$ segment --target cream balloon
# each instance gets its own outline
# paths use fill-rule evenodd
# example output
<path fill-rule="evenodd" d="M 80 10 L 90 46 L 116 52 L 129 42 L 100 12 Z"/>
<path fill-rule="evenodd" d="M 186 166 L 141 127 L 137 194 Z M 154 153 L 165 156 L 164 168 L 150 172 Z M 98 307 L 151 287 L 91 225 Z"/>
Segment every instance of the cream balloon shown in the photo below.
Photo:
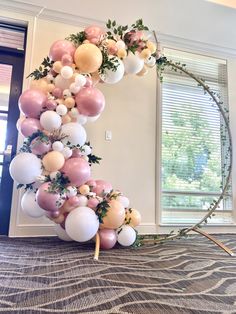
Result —
<path fill-rule="evenodd" d="M 130 246 L 135 242 L 136 238 L 136 233 L 134 229 L 131 226 L 127 225 L 122 225 L 117 231 L 117 239 L 118 243 L 122 245 L 123 246 Z"/>
<path fill-rule="evenodd" d="M 113 64 L 116 65 L 116 70 L 110 69 L 108 70 L 106 69 L 103 74 L 100 75 L 101 79 L 106 83 L 110 84 L 114 84 L 121 80 L 123 78 L 125 69 L 124 67 L 124 63 L 118 58 L 117 57 L 113 57 L 114 59 Z"/>

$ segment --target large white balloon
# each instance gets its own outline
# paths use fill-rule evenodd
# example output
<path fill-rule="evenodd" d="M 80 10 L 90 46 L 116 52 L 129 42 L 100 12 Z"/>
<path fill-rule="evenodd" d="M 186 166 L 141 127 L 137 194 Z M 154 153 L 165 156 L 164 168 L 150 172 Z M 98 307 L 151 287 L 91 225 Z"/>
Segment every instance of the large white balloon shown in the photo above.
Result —
<path fill-rule="evenodd" d="M 136 238 L 136 233 L 134 229 L 131 226 L 127 225 L 122 225 L 117 231 L 118 236 L 117 239 L 118 243 L 122 245 L 123 246 L 129 246 L 133 244 L 135 242 Z"/>
<path fill-rule="evenodd" d="M 35 193 L 32 191 L 29 190 L 25 192 L 21 200 L 21 207 L 23 212 L 27 215 L 34 218 L 38 218 L 43 216 L 45 215 L 45 211 L 37 204 L 35 197 Z"/>
<path fill-rule="evenodd" d="M 125 72 L 129 74 L 136 74 L 141 71 L 144 65 L 144 60 L 139 57 L 138 55 L 134 54 L 130 51 L 127 56 L 123 61 L 124 62 Z"/>
<path fill-rule="evenodd" d="M 14 157 L 14 158 L 11 162 L 9 170 L 12 178 L 19 183 L 24 184 L 28 184 L 36 181 L 36 179 L 42 172 L 42 167 L 41 160 L 31 153 L 21 153 Z"/>
<path fill-rule="evenodd" d="M 40 123 L 44 129 L 50 132 L 51 132 L 60 128 L 61 124 L 61 118 L 59 114 L 54 111 L 49 110 L 44 112 L 43 112 L 40 117 Z"/>
<path fill-rule="evenodd" d="M 96 234 L 98 230 L 99 226 L 99 221 L 97 216 L 93 210 L 91 208 L 87 207 L 78 207 L 71 211 L 67 217 L 65 223 L 65 229 L 67 234 L 74 240 L 80 242 L 84 242 L 89 240 L 93 238 Z"/>
<path fill-rule="evenodd" d="M 117 65 L 117 69 L 115 71 L 111 70 L 113 69 L 105 70 L 104 74 L 101 74 L 100 76 L 102 80 L 106 83 L 110 84 L 114 84 L 121 80 L 123 78 L 125 69 L 124 67 L 124 63 L 118 58 L 116 57 L 112 57 L 115 58 L 116 63 L 115 64 Z"/>
<path fill-rule="evenodd" d="M 61 129 L 61 134 L 67 136 L 61 141 L 65 144 L 67 144 L 69 142 L 73 145 L 78 145 L 82 146 L 85 144 L 86 140 L 86 132 L 84 128 L 79 124 L 74 122 L 70 122 L 63 125 Z"/>
<path fill-rule="evenodd" d="M 73 239 L 71 239 L 64 229 L 59 225 L 61 224 L 56 224 L 54 227 L 54 229 L 57 235 L 61 240 L 66 241 L 73 241 Z"/>

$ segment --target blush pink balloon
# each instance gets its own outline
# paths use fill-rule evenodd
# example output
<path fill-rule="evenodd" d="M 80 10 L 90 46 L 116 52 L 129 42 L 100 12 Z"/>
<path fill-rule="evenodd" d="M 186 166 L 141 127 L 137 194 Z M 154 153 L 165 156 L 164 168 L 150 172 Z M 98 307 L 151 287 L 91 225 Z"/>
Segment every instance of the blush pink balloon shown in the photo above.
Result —
<path fill-rule="evenodd" d="M 91 78 L 90 77 L 86 77 L 86 82 L 84 86 L 85 87 L 91 87 L 93 84 L 93 82 Z"/>
<path fill-rule="evenodd" d="M 61 90 L 62 89 L 57 87 L 53 89 L 52 94 L 53 96 L 57 98 L 61 98 L 63 94 L 63 91 Z"/>
<path fill-rule="evenodd" d="M 90 180 L 87 181 L 86 184 L 87 185 L 93 188 L 95 188 L 97 184 L 95 180 L 90 179 Z"/>
<path fill-rule="evenodd" d="M 107 193 L 108 193 L 112 190 L 112 186 L 111 183 L 108 182 L 103 180 L 96 180 L 96 188 L 95 186 L 92 190 L 92 192 L 96 193 L 98 196 L 102 196 Z"/>
<path fill-rule="evenodd" d="M 85 203 L 86 201 L 87 203 L 86 196 L 80 195 L 78 196 L 74 196 L 68 199 L 68 203 L 71 207 L 75 207 L 86 206 L 84 205 Z"/>
<path fill-rule="evenodd" d="M 40 90 L 36 89 L 29 89 L 25 91 L 21 94 L 21 95 L 18 102 L 20 110 L 26 115 L 26 117 L 34 118 L 38 118 L 43 110 L 43 108 L 47 100 L 47 98 L 45 94 Z"/>
<path fill-rule="evenodd" d="M 56 211 L 64 204 L 65 200 L 65 195 L 60 195 L 59 193 L 55 192 L 49 192 L 49 189 L 51 185 L 50 181 L 45 183 L 43 183 L 39 188 L 36 194 L 36 200 L 38 205 L 43 209 L 49 211 Z"/>
<path fill-rule="evenodd" d="M 95 209 L 99 203 L 99 201 L 95 198 L 89 198 L 87 205 L 89 207 L 93 209 Z"/>
<path fill-rule="evenodd" d="M 62 64 L 63 66 L 68 65 L 70 66 L 73 62 L 73 59 L 71 55 L 69 54 L 64 54 L 61 59 Z"/>
<path fill-rule="evenodd" d="M 47 100 L 45 104 L 48 110 L 52 110 L 56 109 L 57 105 L 57 102 L 54 100 Z"/>
<path fill-rule="evenodd" d="M 32 135 L 34 133 L 40 130 L 42 130 L 42 127 L 39 120 L 34 118 L 26 118 L 21 122 L 20 127 L 20 132 L 21 132 L 23 136 L 27 137 Z"/>
<path fill-rule="evenodd" d="M 73 44 L 73 43 L 67 40 L 59 40 L 55 42 L 54 42 L 50 48 L 49 55 L 50 59 L 51 59 L 54 61 L 59 61 L 62 59 L 63 55 L 68 54 L 73 58 L 76 48 Z"/>
<path fill-rule="evenodd" d="M 99 42 L 101 38 L 101 36 L 105 33 L 103 29 L 101 27 L 94 25 L 92 25 L 85 28 L 85 31 L 86 39 L 91 40 L 89 41 L 94 40 L 92 41 L 96 40 L 95 44 Z"/>
<path fill-rule="evenodd" d="M 117 235 L 115 231 L 116 230 L 110 229 L 101 229 L 100 231 L 99 229 L 100 242 L 100 246 L 101 248 L 107 250 L 105 249 L 110 249 L 114 247 L 117 241 Z"/>
<path fill-rule="evenodd" d="M 77 107 L 81 115 L 82 114 L 88 116 L 95 116 L 102 112 L 104 110 L 105 104 L 105 100 L 104 96 L 101 91 L 96 88 L 91 86 L 92 87 L 87 87 L 80 90 L 76 96 L 75 100 L 77 105 Z"/>
<path fill-rule="evenodd" d="M 82 155 L 81 151 L 79 150 L 81 149 L 75 148 L 77 149 L 73 149 L 72 156 L 73 157 L 81 157 Z"/>
<path fill-rule="evenodd" d="M 72 185 L 79 186 L 85 183 L 90 177 L 91 172 L 90 168 L 89 163 L 82 158 L 78 158 L 74 157 L 73 158 L 67 159 L 63 167 L 60 171 L 64 173 L 66 177 L 68 177 L 69 180 Z"/>
<path fill-rule="evenodd" d="M 43 141 L 38 137 L 31 142 L 30 147 L 32 153 L 36 155 L 42 155 L 50 151 L 51 147 L 51 142 L 45 142 Z"/>

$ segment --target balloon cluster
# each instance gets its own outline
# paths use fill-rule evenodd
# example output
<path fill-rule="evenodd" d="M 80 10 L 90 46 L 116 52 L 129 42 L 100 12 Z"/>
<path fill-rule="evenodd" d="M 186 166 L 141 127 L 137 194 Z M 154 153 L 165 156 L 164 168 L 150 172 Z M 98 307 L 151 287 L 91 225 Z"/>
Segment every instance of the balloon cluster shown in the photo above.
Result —
<path fill-rule="evenodd" d="M 80 33 L 70 35 L 67 39 L 54 42 L 50 48 L 48 57 L 44 59 L 40 67 L 29 75 L 33 80 L 29 89 L 23 92 L 19 99 L 19 106 L 22 116 L 17 123 L 18 130 L 26 138 L 20 152 L 12 161 L 10 165 L 10 172 L 13 179 L 26 189 L 21 201 L 22 210 L 31 217 L 39 217 L 44 215 L 56 223 L 55 230 L 61 239 L 82 242 L 90 240 L 99 232 L 101 243 L 101 247 L 105 249 L 112 248 L 117 241 L 124 246 L 132 245 L 136 238 L 136 232 L 134 228 L 141 222 L 141 215 L 136 209 L 130 208 L 129 199 L 119 191 L 113 189 L 110 183 L 103 180 L 92 180 L 91 175 L 91 166 L 94 161 L 98 163 L 100 158 L 92 154 L 92 148 L 86 138 L 86 132 L 83 126 L 86 122 L 95 121 L 104 109 L 105 105 L 105 98 L 101 91 L 95 87 L 98 82 L 113 84 L 121 80 L 125 73 L 130 74 L 144 75 L 147 71 L 147 67 L 153 67 L 156 62 L 156 46 L 145 35 L 146 28 L 139 19 L 130 29 L 126 26 L 117 26 L 115 21 L 108 20 L 106 32 L 99 26 L 90 26 Z"/>

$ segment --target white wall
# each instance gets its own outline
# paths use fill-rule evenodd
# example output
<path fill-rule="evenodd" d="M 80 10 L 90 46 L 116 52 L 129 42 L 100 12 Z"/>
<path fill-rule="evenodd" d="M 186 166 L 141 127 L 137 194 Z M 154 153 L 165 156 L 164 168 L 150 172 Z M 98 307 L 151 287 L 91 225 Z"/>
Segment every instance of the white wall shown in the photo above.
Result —
<path fill-rule="evenodd" d="M 131 200 L 131 204 L 139 210 L 143 217 L 140 231 L 146 233 L 157 232 L 158 214 L 159 209 L 156 200 L 156 192 L 159 173 L 156 167 L 158 148 L 156 152 L 157 135 L 159 122 L 156 118 L 156 76 L 153 69 L 146 77 L 125 77 L 123 81 L 113 86 L 99 85 L 106 97 L 106 107 L 100 119 L 93 124 L 86 125 L 88 136 L 94 148 L 94 153 L 103 158 L 100 166 L 93 166 L 93 173 L 95 178 L 101 178 L 112 182 L 114 187 L 122 190 Z M 230 103 L 236 102 L 236 96 L 232 82 L 235 82 L 236 65 L 232 57 L 236 49 L 236 36 L 232 36 L 232 32 L 235 32 L 236 15 L 235 11 L 200 0 L 166 0 L 150 1 L 148 5 L 138 0 L 133 8 L 134 1 L 119 1 L 119 5 L 112 5 L 110 1 L 105 0 L 94 3 L 93 19 L 102 20 L 113 18 L 124 24 L 129 23 L 142 16 L 147 25 L 149 23 L 161 32 L 160 38 L 164 40 L 168 38 L 169 42 L 178 42 L 183 45 L 189 42 L 202 50 L 212 47 L 221 53 L 230 56 L 232 68 L 230 74 Z M 25 76 L 32 70 L 39 65 L 53 41 L 65 37 L 70 33 L 80 31 L 79 25 L 86 25 L 86 17 L 90 18 L 87 4 L 83 4 L 79 12 L 80 18 L 48 10 L 41 10 L 45 4 L 50 8 L 51 2 L 44 0 L 40 1 L 40 7 L 24 6 L 24 11 L 29 14 L 20 14 L 21 7 L 13 1 L 5 1 L 5 10 L 0 15 L 10 18 L 27 21 L 29 25 L 29 31 L 26 60 Z M 36 221 L 26 217 L 19 211 L 19 194 L 14 192 L 10 234 L 15 236 L 26 235 L 53 234 L 50 224 L 45 219 Z M 111 130 L 113 135 L 112 142 L 106 142 L 104 136 L 105 130 Z M 81 3 L 78 1 L 69 1 L 76 6 Z M 59 1 L 57 8 L 63 11 L 60 5 L 63 3 Z M 63 9 L 65 13 L 70 6 Z M 36 0 L 29 2 L 37 4 Z M 232 29 L 231 36 L 228 32 Z"/>

